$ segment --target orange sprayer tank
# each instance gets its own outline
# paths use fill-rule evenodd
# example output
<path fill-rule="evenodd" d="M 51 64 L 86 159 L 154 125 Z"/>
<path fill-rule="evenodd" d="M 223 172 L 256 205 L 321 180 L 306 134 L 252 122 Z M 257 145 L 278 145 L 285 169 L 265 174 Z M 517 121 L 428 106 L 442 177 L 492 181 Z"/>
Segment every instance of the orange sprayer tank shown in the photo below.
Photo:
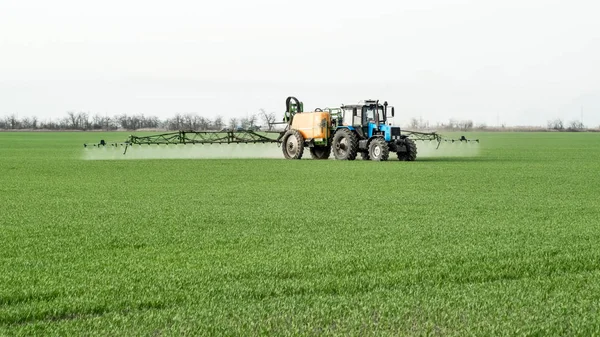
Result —
<path fill-rule="evenodd" d="M 291 128 L 299 131 L 306 140 L 313 139 L 320 141 L 329 137 L 330 119 L 330 114 L 327 112 L 302 112 L 294 115 Z"/>

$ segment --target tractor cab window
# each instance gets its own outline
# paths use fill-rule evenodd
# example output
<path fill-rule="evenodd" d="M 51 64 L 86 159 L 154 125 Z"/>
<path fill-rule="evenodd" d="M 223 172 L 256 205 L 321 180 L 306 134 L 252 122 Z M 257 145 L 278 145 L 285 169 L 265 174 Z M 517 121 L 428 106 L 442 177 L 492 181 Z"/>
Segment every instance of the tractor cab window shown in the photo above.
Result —
<path fill-rule="evenodd" d="M 348 107 L 347 106 L 344 110 L 343 121 L 343 125 L 353 125 L 354 113 L 353 109 Z"/>
<path fill-rule="evenodd" d="M 365 116 L 365 121 L 366 123 L 373 122 L 376 120 L 376 114 L 378 114 L 378 119 L 380 122 L 384 122 L 383 113 L 383 107 L 368 106 L 364 106 L 363 109 L 363 116 Z"/>

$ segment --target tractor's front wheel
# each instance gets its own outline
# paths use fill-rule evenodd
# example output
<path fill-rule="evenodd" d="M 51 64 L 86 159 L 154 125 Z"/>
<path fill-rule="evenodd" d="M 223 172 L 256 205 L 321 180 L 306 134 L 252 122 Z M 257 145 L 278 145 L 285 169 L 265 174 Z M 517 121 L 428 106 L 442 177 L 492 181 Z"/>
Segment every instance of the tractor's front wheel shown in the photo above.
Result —
<path fill-rule="evenodd" d="M 310 152 L 311 156 L 313 159 L 322 160 L 327 159 L 330 157 L 331 151 L 331 146 L 317 146 L 319 147 L 314 147 L 310 148 Z"/>
<path fill-rule="evenodd" d="M 332 147 L 335 158 L 339 160 L 352 160 L 356 159 L 357 154 L 358 150 L 358 140 L 355 134 L 351 130 L 344 128 L 342 128 L 337 130 L 333 138 Z"/>
<path fill-rule="evenodd" d="M 382 138 L 376 138 L 371 141 L 369 148 L 369 155 L 372 161 L 387 161 L 389 157 L 389 148 L 387 142 Z"/>
<path fill-rule="evenodd" d="M 398 160 L 403 161 L 415 161 L 417 156 L 417 149 L 416 144 L 412 139 L 406 138 L 404 140 L 405 142 L 406 152 L 397 152 Z"/>
<path fill-rule="evenodd" d="M 282 140 L 282 148 L 285 159 L 301 159 L 303 154 L 304 148 L 304 139 L 300 132 L 296 130 L 288 130 L 284 136 Z"/>

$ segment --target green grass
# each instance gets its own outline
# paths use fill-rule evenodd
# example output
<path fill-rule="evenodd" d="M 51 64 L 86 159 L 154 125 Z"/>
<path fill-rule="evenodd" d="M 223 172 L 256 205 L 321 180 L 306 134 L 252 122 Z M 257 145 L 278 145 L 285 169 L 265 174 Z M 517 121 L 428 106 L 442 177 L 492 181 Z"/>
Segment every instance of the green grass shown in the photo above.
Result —
<path fill-rule="evenodd" d="M 100 139 L 99 133 L 0 133 L 0 335 L 311 335 L 600 335 L 600 192 L 599 165 L 600 133 L 490 133 L 474 135 L 482 140 L 480 156 L 464 158 L 426 158 L 413 162 L 242 160 L 168 160 L 92 161 L 80 160 L 83 143 Z M 124 134 L 101 135 L 107 140 L 124 139 Z"/>

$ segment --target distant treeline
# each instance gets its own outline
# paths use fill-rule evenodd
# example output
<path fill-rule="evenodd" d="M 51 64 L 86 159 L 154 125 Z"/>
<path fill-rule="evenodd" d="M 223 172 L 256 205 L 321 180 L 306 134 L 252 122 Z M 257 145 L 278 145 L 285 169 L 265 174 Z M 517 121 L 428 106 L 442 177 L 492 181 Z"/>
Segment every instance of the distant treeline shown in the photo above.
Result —
<path fill-rule="evenodd" d="M 272 130 L 276 117 L 275 113 L 268 113 L 262 109 L 257 113 L 250 114 L 246 117 L 225 119 L 219 116 L 212 118 L 203 117 L 196 114 L 177 114 L 171 118 L 164 119 L 154 116 L 147 116 L 143 114 L 136 114 L 132 115 L 122 114 L 110 117 L 105 115 L 82 112 L 68 112 L 64 118 L 42 120 L 37 117 L 19 117 L 15 114 L 0 118 L 0 129 L 9 130 L 103 130 L 109 131 L 122 129 L 127 130 L 150 129 L 181 130 L 221 130 L 225 128 L 239 128 L 259 130 Z"/>
<path fill-rule="evenodd" d="M 408 128 L 415 130 L 427 130 L 432 129 L 458 131 L 566 131 L 570 132 L 581 131 L 597 131 L 597 129 L 588 129 L 581 121 L 575 120 L 568 123 L 559 118 L 557 119 L 548 121 L 546 127 L 536 126 L 508 126 L 504 124 L 496 126 L 488 126 L 483 123 L 477 125 L 471 120 L 461 120 L 451 119 L 447 122 L 443 123 L 437 123 L 433 125 L 428 122 L 421 119 L 412 118 L 409 123 Z"/>
<path fill-rule="evenodd" d="M 234 129 L 238 128 L 269 131 L 274 128 L 277 117 L 275 113 L 268 113 L 261 108 L 260 111 L 240 118 L 230 118 L 226 120 L 222 117 L 218 116 L 210 118 L 193 114 L 177 114 L 171 118 L 161 119 L 155 116 L 147 116 L 143 114 L 137 114 L 131 115 L 123 114 L 112 116 L 82 112 L 67 112 L 64 118 L 40 120 L 36 117 L 19 117 L 15 114 L 0 118 L 0 130 L 80 130 L 84 131 L 101 130 L 111 131 L 118 130 L 158 129 L 165 130 L 213 130 Z M 483 124 L 476 124 L 471 120 L 461 120 L 451 119 L 447 122 L 431 124 L 421 119 L 412 118 L 406 127 L 411 130 L 425 130 L 476 131 L 595 131 L 598 129 L 589 129 L 580 121 L 573 121 L 567 124 L 560 119 L 549 120 L 546 127 L 537 126 L 525 127 L 512 127 L 504 125 L 490 126 Z"/>

